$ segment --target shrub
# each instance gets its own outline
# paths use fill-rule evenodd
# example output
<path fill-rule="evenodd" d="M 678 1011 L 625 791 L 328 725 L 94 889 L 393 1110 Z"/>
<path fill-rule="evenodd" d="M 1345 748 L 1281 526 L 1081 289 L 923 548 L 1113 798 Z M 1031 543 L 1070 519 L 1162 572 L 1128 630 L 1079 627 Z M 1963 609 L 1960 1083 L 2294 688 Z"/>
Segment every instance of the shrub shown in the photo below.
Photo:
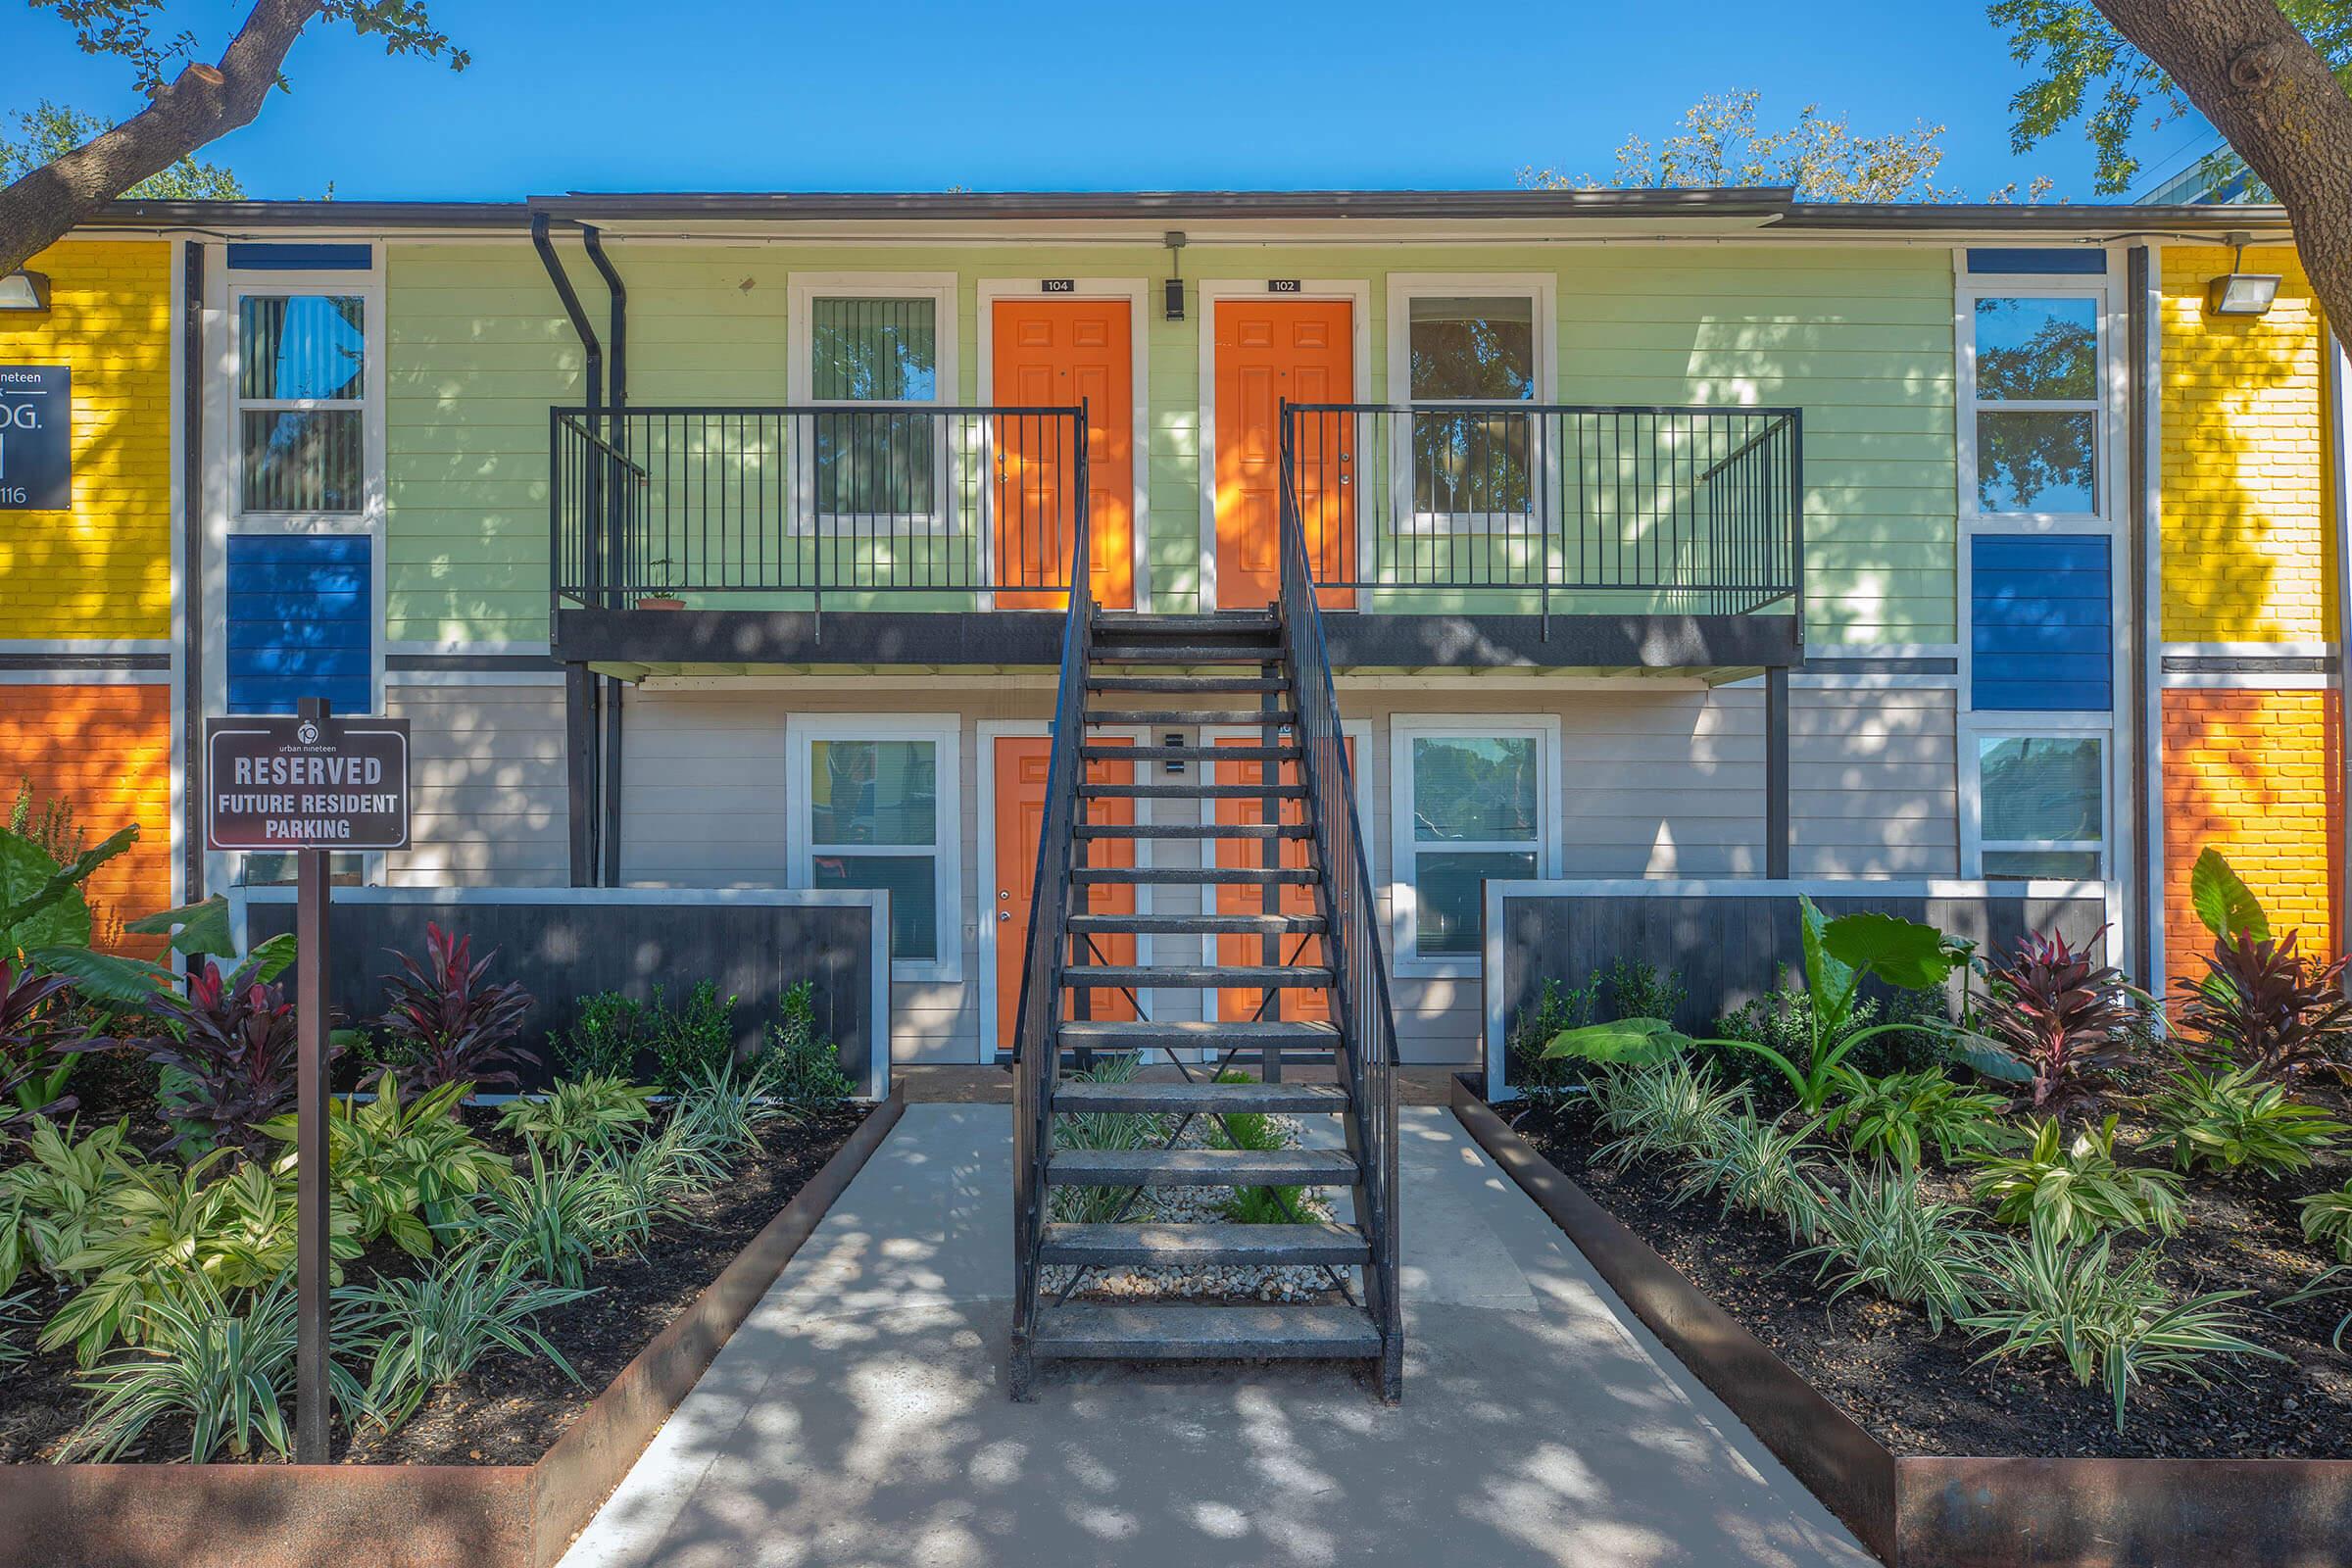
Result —
<path fill-rule="evenodd" d="M 656 1090 L 633 1087 L 616 1077 L 592 1076 L 561 1082 L 543 1099 L 520 1098 L 508 1103 L 499 1115 L 500 1126 L 548 1150 L 560 1159 L 606 1151 L 650 1119 L 649 1102 Z"/>
<path fill-rule="evenodd" d="M 662 989 L 658 986 L 647 1019 L 661 1086 L 680 1093 L 735 1061 L 736 1032 L 732 1016 L 737 1002 L 733 996 L 721 998 L 714 983 L 707 980 L 696 983 L 683 1004 L 673 1008 L 665 1004 Z"/>
<path fill-rule="evenodd" d="M 1994 1205 L 1994 1216 L 2005 1223 L 2036 1225 L 2078 1242 L 2087 1241 L 2102 1230 L 2152 1229 L 2169 1236 L 2180 1228 L 2179 1176 L 2171 1171 L 2120 1165 L 2114 1154 L 2116 1117 L 2110 1113 L 2101 1124 L 2082 1128 L 2070 1142 L 2054 1117 L 2034 1124 L 2030 1147 L 2018 1153 L 1984 1152 L 1968 1157 L 1977 1168 L 1975 1191 Z"/>
<path fill-rule="evenodd" d="M 518 1081 L 515 1065 L 537 1065 L 538 1056 L 514 1043 L 533 1000 L 519 984 L 486 986 L 482 981 L 496 952 L 475 962 L 470 956 L 470 938 L 454 938 L 434 923 L 428 923 L 425 961 L 395 952 L 401 970 L 386 976 L 387 1008 L 375 1022 L 383 1035 L 382 1067 L 402 1078 L 413 1091 L 429 1091 L 453 1082 L 470 1082 L 480 1089 L 513 1088 Z"/>
<path fill-rule="evenodd" d="M 2062 937 L 2028 933 L 2007 962 L 1989 968 L 1984 993 L 1972 999 L 1979 1037 L 1961 1052 L 1964 1059 L 1988 1075 L 2026 1084 L 2015 1107 L 2059 1117 L 2094 1108 L 2111 1084 L 2109 1074 L 2127 1061 L 2135 1012 L 2129 984 L 2120 970 L 2071 949 Z"/>
<path fill-rule="evenodd" d="M 22 1163 L 0 1170 L 0 1293 L 9 1289 L 25 1268 L 34 1268 L 60 1283 L 80 1284 L 82 1271 L 67 1269 L 65 1261 L 84 1251 L 91 1223 L 101 1212 L 100 1200 L 114 1177 L 112 1162 L 129 1150 L 127 1118 L 74 1142 L 44 1117 L 34 1117 Z"/>
<path fill-rule="evenodd" d="M 620 993 L 607 991 L 582 1000 L 573 1025 L 554 1043 L 559 1078 L 608 1077 L 634 1082 L 639 1057 L 648 1045 L 645 1004 Z"/>
<path fill-rule="evenodd" d="M 528 1153 L 529 1169 L 484 1195 L 466 1227 L 496 1254 L 499 1271 L 515 1273 L 568 1287 L 581 1287 L 594 1257 L 611 1250 L 615 1230 L 628 1224 L 630 1218 L 620 1210 L 609 1173 L 590 1165 L 562 1162 L 550 1165 L 542 1149 L 533 1145 Z"/>
<path fill-rule="evenodd" d="M 378 1277 L 371 1285 L 337 1292 L 338 1303 L 348 1308 L 345 1341 L 369 1361 L 367 1385 L 355 1401 L 370 1423 L 387 1432 L 399 1426 L 432 1390 L 463 1378 L 486 1354 L 497 1348 L 547 1360 L 575 1385 L 581 1380 L 536 1325 L 537 1314 L 583 1299 L 592 1291 L 533 1281 L 498 1265 L 494 1249 L 477 1245 L 446 1255 L 427 1272 L 415 1278 Z"/>
<path fill-rule="evenodd" d="M 1920 1305 L 1930 1318 L 1931 1332 L 1940 1334 L 1947 1320 L 1962 1318 L 1976 1305 L 1965 1224 L 1970 1210 L 1924 1195 L 1916 1167 L 1856 1169 L 1845 1165 L 1842 1186 L 1822 1189 L 1813 1195 L 1813 1226 L 1819 1244 L 1792 1256 L 1791 1262 L 1818 1256 L 1817 1280 L 1837 1273 L 1832 1301 L 1854 1290 L 1867 1290 L 1896 1302 Z"/>
<path fill-rule="evenodd" d="M 473 1086 L 464 1082 L 445 1084 L 405 1104 L 399 1078 L 385 1074 L 373 1101 L 363 1104 L 353 1096 L 330 1102 L 328 1112 L 329 1165 L 334 1193 L 351 1210 L 362 1243 L 386 1236 L 411 1255 L 423 1256 L 453 1238 L 471 1213 L 473 1198 L 508 1179 L 508 1163 L 469 1132 L 455 1112 Z M 264 1132 L 290 1146 L 297 1136 L 296 1119 L 289 1113 L 265 1124 Z"/>
<path fill-rule="evenodd" d="M 2152 1107 L 2163 1132 L 2149 1147 L 2170 1146 L 2174 1165 L 2184 1171 L 2201 1165 L 2234 1175 L 2249 1168 L 2273 1178 L 2311 1165 L 2316 1154 L 2329 1149 L 2348 1126 L 2318 1108 L 2289 1101 L 2281 1084 L 2264 1081 L 2253 1067 L 2208 1070 L 2186 1063 L 2173 1074 Z"/>
<path fill-rule="evenodd" d="M 779 1022 L 773 1027 L 761 1061 L 769 1069 L 767 1079 L 772 1097 L 801 1112 L 830 1110 L 856 1095 L 857 1087 L 841 1069 L 837 1045 L 819 1035 L 815 1014 L 813 982 L 804 980 L 789 987 L 782 998 Z"/>
<path fill-rule="evenodd" d="M 2330 1245 L 2339 1260 L 2352 1264 L 2352 1180 L 2347 1180 L 2343 1187 L 2308 1196 L 2298 1200 L 2302 1233 L 2314 1246 Z"/>
<path fill-rule="evenodd" d="M 141 1344 L 156 1303 L 179 1298 L 197 1277 L 220 1289 L 258 1289 L 292 1267 L 296 1253 L 294 1170 L 290 1157 L 274 1169 L 250 1161 L 216 1179 L 213 1167 L 228 1153 L 219 1149 L 184 1169 L 135 1163 L 119 1153 L 110 1157 L 110 1179 L 81 1251 L 64 1260 L 65 1270 L 88 1272 L 89 1282 L 50 1320 L 39 1341 L 45 1350 L 72 1344 L 79 1363 L 87 1367 L 116 1338 Z M 360 1251 L 355 1219 L 340 1201 L 330 1201 L 330 1259 L 348 1259 Z"/>
<path fill-rule="evenodd" d="M 190 977 L 186 998 L 160 992 L 149 1008 L 167 1031 L 139 1042 L 138 1049 L 164 1070 L 164 1116 L 175 1130 L 166 1150 L 187 1146 L 192 1152 L 226 1146 L 249 1151 L 265 1142 L 260 1125 L 289 1106 L 296 1088 L 297 1023 L 295 1006 L 279 984 L 224 978 L 218 964 L 208 958 L 201 973 Z"/>
<path fill-rule="evenodd" d="M 1570 987 L 1547 977 L 1536 1002 L 1518 1014 L 1506 1044 L 1510 1083 L 1524 1090 L 1560 1089 L 1580 1080 L 1581 1074 L 1575 1061 L 1551 1054 L 1547 1049 L 1558 1035 L 1592 1022 L 1599 982 L 1595 977 L 1581 987 Z"/>
<path fill-rule="evenodd" d="M 1613 1159 L 1620 1169 L 1640 1159 L 1660 1158 L 1681 1160 L 1719 1149 L 1736 1116 L 1748 1105 L 1745 1090 L 1722 1086 L 1709 1066 L 1678 1058 L 1666 1062 L 1614 1069 L 1595 1081 L 1594 1091 L 1601 1130 L 1618 1136 L 1595 1152 L 1595 1159 Z"/>
<path fill-rule="evenodd" d="M 1644 960 L 1629 960 L 1621 956 L 1613 959 L 1605 980 L 1610 1010 L 1617 1019 L 1657 1019 L 1671 1023 L 1689 995 L 1686 988 L 1674 970 L 1663 970 Z"/>
<path fill-rule="evenodd" d="M 2119 1267 L 2111 1258 L 2111 1237 L 2101 1236 L 2086 1245 L 2039 1225 L 2025 1238 L 1984 1238 L 1977 1245 L 1971 1268 L 1984 1304 L 1961 1323 L 1975 1338 L 1999 1341 L 1979 1361 L 2041 1352 L 2060 1355 L 2081 1387 L 2102 1379 L 2112 1398 L 2117 1431 L 2122 1431 L 2130 1389 L 2151 1371 L 2175 1372 L 2206 1387 L 2200 1364 L 2209 1356 L 2250 1354 L 2283 1358 L 2236 1333 L 2238 1318 L 2227 1305 L 2252 1292 L 2209 1293 L 2176 1304 L 2155 1275 L 2156 1250 L 2144 1249 Z"/>
<path fill-rule="evenodd" d="M 282 1404 L 294 1381 L 297 1342 L 297 1298 L 287 1275 L 271 1281 L 238 1310 L 216 1285 L 198 1275 L 178 1296 L 158 1300 L 149 1308 L 143 1345 L 113 1358 L 80 1384 L 95 1396 L 89 1414 L 62 1450 L 61 1459 L 113 1460 L 131 1449 L 156 1420 L 177 1416 L 191 1423 L 188 1461 L 204 1464 L 224 1445 L 232 1456 L 246 1456 L 259 1446 L 285 1457 L 291 1442 Z M 348 1372 L 330 1363 L 330 1384 L 339 1403 L 352 1409 L 360 1391 Z"/>
<path fill-rule="evenodd" d="M 2180 1022 L 2186 1031 L 2203 1037 L 2213 1052 L 2265 1077 L 2288 1078 L 2341 1055 L 2352 1031 L 2352 1002 L 2342 990 L 2347 957 L 2325 963 L 2298 956 L 2299 933 L 2291 933 L 2281 942 L 2239 931 L 2218 940 L 2203 982 L 2182 979 L 2176 984 L 2184 997 Z"/>
<path fill-rule="evenodd" d="M 1886 1159 L 1905 1169 L 1916 1167 L 1928 1147 L 1946 1164 L 1971 1152 L 1992 1148 L 2003 1131 L 1996 1119 L 2004 1103 L 1999 1097 L 1963 1088 L 1935 1068 L 1872 1078 L 1857 1075 L 1846 1099 L 1830 1109 L 1826 1125 L 1859 1155 Z"/>
<path fill-rule="evenodd" d="M 1743 1210 L 1781 1218 L 1794 1236 L 1812 1225 L 1811 1155 L 1818 1151 L 1810 1139 L 1822 1124 L 1819 1116 L 1793 1128 L 1759 1120 L 1751 1110 L 1743 1109 L 1721 1124 L 1710 1144 L 1695 1150 L 1684 1160 L 1685 1179 L 1672 1201 L 1679 1203 L 1694 1197 L 1719 1194 L 1723 1211 Z"/>

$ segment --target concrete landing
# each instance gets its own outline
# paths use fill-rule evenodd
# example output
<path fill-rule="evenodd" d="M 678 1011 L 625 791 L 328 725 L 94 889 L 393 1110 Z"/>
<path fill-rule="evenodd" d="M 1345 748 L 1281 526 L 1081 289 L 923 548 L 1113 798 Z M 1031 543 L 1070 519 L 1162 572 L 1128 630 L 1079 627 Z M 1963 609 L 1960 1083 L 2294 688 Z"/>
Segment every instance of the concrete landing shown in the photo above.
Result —
<path fill-rule="evenodd" d="M 1059 1568 L 1063 1564 L 1606 1568 L 1671 1564 L 1858 1568 L 1875 1560 L 1711 1396 L 1663 1354 L 1560 1234 L 1439 1107 L 1401 1111 L 1404 1293 L 1408 1323 L 1404 1403 L 1382 1408 L 1347 1371 L 1312 1367 L 1139 1369 L 1049 1363 L 1035 1403 L 1013 1405 L 1003 1389 L 1010 1286 L 1008 1111 L 996 1105 L 914 1104 L 564 1559 L 565 1568 Z"/>

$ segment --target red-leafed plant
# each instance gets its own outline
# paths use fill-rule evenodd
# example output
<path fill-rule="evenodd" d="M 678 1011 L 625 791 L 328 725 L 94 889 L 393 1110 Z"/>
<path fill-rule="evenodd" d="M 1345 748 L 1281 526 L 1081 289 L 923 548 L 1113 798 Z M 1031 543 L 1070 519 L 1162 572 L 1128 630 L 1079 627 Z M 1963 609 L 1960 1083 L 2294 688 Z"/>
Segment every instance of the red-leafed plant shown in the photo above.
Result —
<path fill-rule="evenodd" d="M 386 1036 L 382 1053 L 388 1072 L 396 1072 L 405 1090 L 420 1094 L 451 1082 L 470 1082 L 482 1089 L 517 1086 L 516 1064 L 537 1065 L 537 1055 L 513 1044 L 534 1000 L 518 982 L 489 987 L 481 982 L 496 952 L 475 962 L 470 959 L 470 938 L 457 938 L 428 922 L 425 961 L 395 952 L 402 972 L 385 976 L 388 1005 L 375 1024 Z"/>
<path fill-rule="evenodd" d="M 175 1129 L 167 1149 L 190 1143 L 201 1149 L 228 1146 L 250 1151 L 268 1143 L 258 1126 L 290 1105 L 297 1084 L 297 1010 L 281 986 L 239 975 L 225 978 L 217 963 L 210 960 L 189 980 L 186 998 L 163 993 L 149 1006 L 170 1031 L 137 1043 L 147 1058 L 164 1068 L 164 1114 Z"/>
<path fill-rule="evenodd" d="M 1986 988 L 1975 1001 L 1979 1031 L 2022 1070 L 2013 1075 L 2027 1086 L 2012 1107 L 2060 1116 L 2093 1107 L 2110 1086 L 2108 1075 L 2126 1059 L 2132 1048 L 2132 994 L 2122 971 L 2070 948 L 2062 936 L 2026 934 L 2009 959 L 1988 968 Z"/>
<path fill-rule="evenodd" d="M 2303 957 L 2297 951 L 2299 933 L 2290 933 L 2281 941 L 2242 929 L 2219 937 L 2204 979 L 2177 982 L 2184 1002 L 2179 1019 L 2185 1031 L 2202 1038 L 2209 1051 L 2270 1078 L 2285 1079 L 2329 1062 L 2341 1063 L 2352 1041 L 2352 1002 L 2342 992 L 2347 957 L 2328 963 Z"/>
<path fill-rule="evenodd" d="M 58 1114 L 74 1108 L 74 1099 L 61 1092 L 74 1060 L 60 1052 L 79 1036 L 66 1017 L 63 1003 L 73 984 L 69 978 L 12 966 L 6 958 L 0 958 L 0 1138 L 4 1138 L 34 1113 Z"/>

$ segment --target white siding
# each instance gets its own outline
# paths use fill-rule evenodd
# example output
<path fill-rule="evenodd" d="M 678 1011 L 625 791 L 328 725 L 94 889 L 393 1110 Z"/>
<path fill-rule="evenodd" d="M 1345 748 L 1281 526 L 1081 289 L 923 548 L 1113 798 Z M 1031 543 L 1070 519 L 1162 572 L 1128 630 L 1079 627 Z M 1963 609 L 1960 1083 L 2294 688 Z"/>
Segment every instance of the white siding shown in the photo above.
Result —
<path fill-rule="evenodd" d="M 393 886 L 559 886 L 568 879 L 568 804 L 564 757 L 564 721 L 563 687 L 544 683 L 508 686 L 424 682 L 403 684 L 396 673 L 387 683 L 387 712 L 412 721 L 413 848 L 387 856 L 386 881 Z"/>

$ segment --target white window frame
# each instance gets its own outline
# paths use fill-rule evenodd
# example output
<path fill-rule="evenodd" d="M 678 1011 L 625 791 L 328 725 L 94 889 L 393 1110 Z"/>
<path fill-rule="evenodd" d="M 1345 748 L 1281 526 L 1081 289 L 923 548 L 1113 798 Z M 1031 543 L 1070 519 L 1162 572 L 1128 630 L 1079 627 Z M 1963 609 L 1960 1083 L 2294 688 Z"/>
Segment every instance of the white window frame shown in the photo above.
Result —
<path fill-rule="evenodd" d="M 1410 379 L 1410 304 L 1417 297 L 1524 297 L 1530 299 L 1533 328 L 1534 383 L 1529 400 L 1531 495 L 1558 495 L 1557 456 L 1541 437 L 1542 422 L 1531 411 L 1549 405 L 1555 396 L 1557 322 L 1557 276 L 1545 272 L 1422 273 L 1391 273 L 1387 279 L 1389 402 L 1395 406 L 1439 412 L 1487 400 L 1414 399 Z M 1407 414 L 1404 430 L 1391 444 L 1392 517 L 1397 530 L 1410 536 L 1455 534 L 1538 537 L 1543 532 L 1543 519 L 1530 513 L 1424 513 L 1414 504 L 1412 416 Z"/>
<path fill-rule="evenodd" d="M 380 520 L 384 504 L 383 307 L 380 274 L 319 270 L 285 272 L 235 271 L 228 276 L 223 323 L 226 350 L 223 379 L 229 508 L 234 532 L 359 532 Z M 241 334 L 242 301 L 251 297 L 356 297 L 363 303 L 363 369 L 358 399 L 246 398 L 241 395 L 244 345 Z M 361 506 L 350 512 L 244 510 L 243 413 L 315 412 L 348 411 L 358 413 L 361 435 Z"/>
<path fill-rule="evenodd" d="M 1961 728 L 1961 876 L 1983 880 L 1984 852 L 2095 852 L 2098 858 L 2097 882 L 2112 880 L 2117 862 L 2115 808 L 2116 749 L 2112 724 L 2097 714 L 1986 713 Z M 1982 752 L 1985 743 L 2014 739 L 2085 739 L 2095 740 L 2100 747 L 2100 838 L 2096 840 L 1986 840 L 1984 836 Z M 1997 880 L 2054 882 L 2066 879 L 2040 876 L 2028 879 L 2002 877 Z"/>
<path fill-rule="evenodd" d="M 956 407 L 959 396 L 957 279 L 955 273 L 879 271 L 875 272 L 794 272 L 789 278 L 787 335 L 789 402 L 799 408 L 868 410 L 904 409 L 921 411 Z M 933 398 L 883 400 L 818 399 L 813 394 L 813 302 L 819 299 L 927 299 L 934 303 L 937 353 Z M 955 536 L 962 531 L 956 504 L 958 461 L 952 449 L 953 422 L 943 419 L 934 427 L 940 433 L 933 454 L 935 507 L 927 514 L 858 514 L 861 519 L 897 532 Z M 796 535 L 831 533 L 833 519 L 845 514 L 818 512 L 816 465 L 812 458 L 793 463 L 795 502 L 787 530 Z"/>
<path fill-rule="evenodd" d="M 1962 532 L 2079 532 L 2112 528 L 2124 509 L 2122 454 L 2126 443 L 2124 327 L 2116 289 L 2109 275 L 1966 272 L 1966 252 L 1959 252 L 1955 301 L 1957 484 Z M 1976 326 L 1977 306 L 1981 300 L 2005 298 L 2087 299 L 2096 306 L 2098 393 L 2091 399 L 1983 400 L 1978 396 Z M 2093 414 L 2095 508 L 2087 512 L 1987 512 L 1981 507 L 1976 426 L 1980 412 Z"/>
<path fill-rule="evenodd" d="M 1417 865 L 1419 853 L 1535 853 L 1535 877 L 1560 876 L 1561 839 L 1560 780 L 1562 776 L 1560 718 L 1556 713 L 1467 714 L 1393 714 L 1390 720 L 1392 969 L 1398 976 L 1430 978 L 1466 977 L 1482 971 L 1482 950 L 1476 947 L 1465 953 L 1423 956 L 1417 949 Z M 1538 742 L 1538 830 L 1536 842 L 1453 841 L 1423 846 L 1414 839 L 1415 794 L 1411 747 L 1418 738 L 1533 738 Z"/>
<path fill-rule="evenodd" d="M 959 982 L 962 977 L 963 886 L 960 856 L 961 828 L 962 721 L 958 714 L 793 713 L 786 716 L 787 868 L 790 886 L 814 889 L 813 860 L 818 849 L 812 838 L 812 755 L 816 741 L 930 741 L 937 755 L 934 841 L 928 850 L 915 846 L 843 846 L 840 853 L 867 856 L 932 857 L 935 861 L 936 956 L 928 960 L 892 958 L 893 981 Z"/>

